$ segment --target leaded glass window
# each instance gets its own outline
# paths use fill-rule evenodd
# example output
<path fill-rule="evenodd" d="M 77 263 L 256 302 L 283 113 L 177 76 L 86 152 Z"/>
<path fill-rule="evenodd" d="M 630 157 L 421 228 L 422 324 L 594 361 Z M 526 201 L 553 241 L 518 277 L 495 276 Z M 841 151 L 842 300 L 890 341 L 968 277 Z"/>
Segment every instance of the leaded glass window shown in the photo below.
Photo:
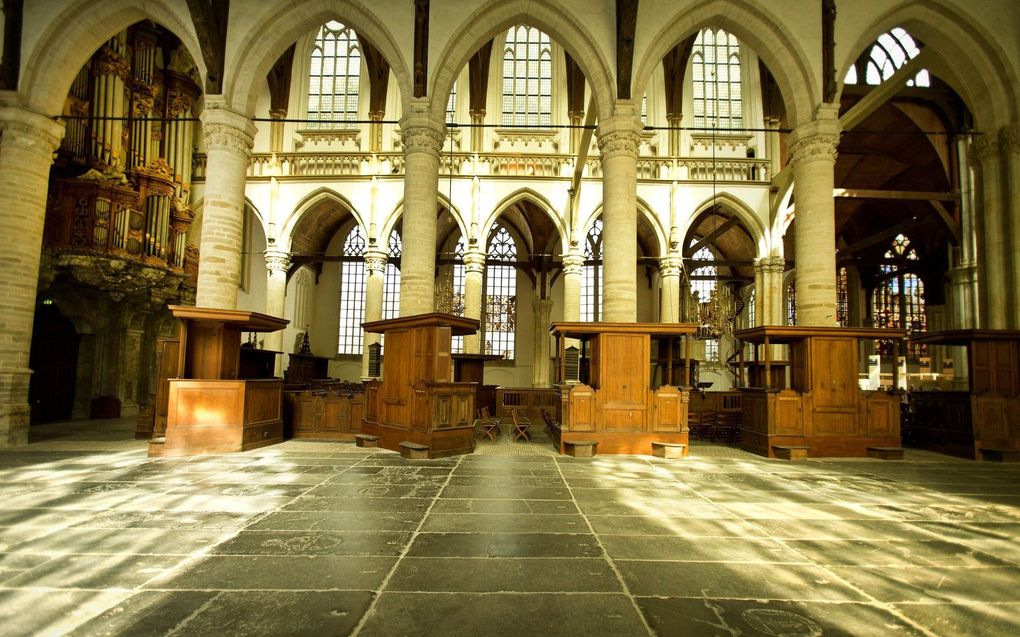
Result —
<path fill-rule="evenodd" d="M 343 259 L 340 265 L 339 341 L 338 354 L 361 354 L 363 350 L 363 334 L 361 325 L 365 319 L 365 290 L 366 272 L 364 258 L 366 243 L 359 225 L 355 224 L 345 240 L 342 249 Z"/>
<path fill-rule="evenodd" d="M 872 297 L 872 314 L 873 322 L 876 327 L 889 327 L 906 329 L 910 335 L 926 332 L 926 317 L 923 281 L 914 273 L 907 271 L 904 261 L 918 261 L 919 257 L 906 236 L 899 234 L 893 241 L 883 258 L 895 262 L 880 266 L 884 279 L 874 291 Z M 908 342 L 907 355 L 909 360 L 916 361 L 927 354 L 927 345 Z M 893 344 L 884 342 L 879 345 L 882 354 L 891 354 Z"/>
<path fill-rule="evenodd" d="M 839 268 L 837 272 L 836 291 L 836 313 L 838 325 L 842 327 L 849 327 L 848 281 L 847 267 L 844 266 Z"/>
<path fill-rule="evenodd" d="M 330 21 L 319 28 L 310 57 L 310 74 L 308 96 L 308 119 L 318 121 L 308 124 L 312 128 L 333 128 L 341 123 L 357 119 L 360 84 L 361 52 L 356 34 L 352 29 L 336 21 Z"/>
<path fill-rule="evenodd" d="M 735 36 L 720 29 L 704 29 L 697 35 L 692 51 L 694 124 L 696 128 L 740 129 L 742 125 L 742 97 L 739 43 Z"/>
<path fill-rule="evenodd" d="M 493 229 L 487 252 L 485 313 L 485 338 L 484 353 L 501 355 L 508 359 L 513 359 L 515 352 L 516 306 L 516 267 L 517 253 L 515 243 L 506 228 L 497 224 Z"/>
<path fill-rule="evenodd" d="M 794 282 L 789 282 L 786 287 L 786 315 L 787 325 L 796 325 L 796 287 Z"/>
<path fill-rule="evenodd" d="M 522 25 L 509 28 L 503 53 L 502 122 L 503 126 L 551 126 L 552 65 L 551 42 L 549 36 L 536 28 Z"/>
<path fill-rule="evenodd" d="M 749 290 L 747 305 L 747 327 L 752 327 L 756 326 L 756 309 L 755 305 L 756 299 L 756 291 L 754 287 Z"/>
<path fill-rule="evenodd" d="M 920 46 L 903 28 L 897 27 L 879 36 L 871 48 L 864 63 L 864 80 L 866 84 L 875 86 L 890 78 L 901 67 L 920 53 Z M 930 87 L 931 83 L 929 72 L 923 68 L 911 79 L 906 82 L 907 86 Z M 845 84 L 852 85 L 860 82 L 858 65 L 850 67 L 844 79 Z"/>
<path fill-rule="evenodd" d="M 383 301 L 383 319 L 390 319 L 399 317 L 400 290 L 400 262 L 402 250 L 401 237 L 395 228 L 390 234 L 388 246 L 388 256 L 385 274 Z"/>
<path fill-rule="evenodd" d="M 596 322 L 601 320 L 602 312 L 603 288 L 603 265 L 602 219 L 600 218 L 594 221 L 586 237 L 584 254 L 585 260 L 582 274 L 581 297 L 581 320 L 585 322 Z"/>
<path fill-rule="evenodd" d="M 465 310 L 465 272 L 464 261 L 465 243 L 462 235 L 457 244 L 454 256 L 455 260 L 452 270 L 452 295 L 450 313 L 459 316 L 464 316 Z M 463 336 L 452 336 L 451 353 L 463 353 Z"/>

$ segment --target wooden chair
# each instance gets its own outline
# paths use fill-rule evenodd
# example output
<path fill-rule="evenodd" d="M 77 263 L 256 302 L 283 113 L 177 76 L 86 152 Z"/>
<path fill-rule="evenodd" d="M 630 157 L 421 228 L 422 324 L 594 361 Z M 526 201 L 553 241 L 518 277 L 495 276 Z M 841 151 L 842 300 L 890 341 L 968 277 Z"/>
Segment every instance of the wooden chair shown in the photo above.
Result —
<path fill-rule="evenodd" d="M 479 409 L 479 424 L 481 425 L 483 437 L 487 438 L 491 441 L 495 441 L 496 437 L 500 434 L 500 423 L 499 419 L 490 416 L 487 407 L 483 407 Z"/>
<path fill-rule="evenodd" d="M 531 439 L 528 430 L 531 424 L 530 419 L 526 417 L 519 416 L 516 409 L 512 409 L 511 412 L 514 430 L 514 440 L 515 442 L 523 439 L 529 443 Z"/>
<path fill-rule="evenodd" d="M 561 426 L 551 415 L 548 410 L 542 409 L 541 414 L 545 423 L 545 430 L 550 439 L 557 448 L 559 448 L 561 436 Z"/>

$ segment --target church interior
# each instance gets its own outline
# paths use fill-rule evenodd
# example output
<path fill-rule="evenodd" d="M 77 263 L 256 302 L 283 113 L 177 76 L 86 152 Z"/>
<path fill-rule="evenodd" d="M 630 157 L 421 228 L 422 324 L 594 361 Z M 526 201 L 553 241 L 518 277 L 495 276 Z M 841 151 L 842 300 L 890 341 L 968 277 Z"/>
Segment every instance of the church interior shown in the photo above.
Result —
<path fill-rule="evenodd" d="M 1020 630 L 1020 253 L 1020 9 L 1013 0 L 598 0 L 293 0 L 4 0 L 0 78 L 0 308 L 0 566 L 0 615 L 10 635 L 395 634 L 1008 635 Z"/>

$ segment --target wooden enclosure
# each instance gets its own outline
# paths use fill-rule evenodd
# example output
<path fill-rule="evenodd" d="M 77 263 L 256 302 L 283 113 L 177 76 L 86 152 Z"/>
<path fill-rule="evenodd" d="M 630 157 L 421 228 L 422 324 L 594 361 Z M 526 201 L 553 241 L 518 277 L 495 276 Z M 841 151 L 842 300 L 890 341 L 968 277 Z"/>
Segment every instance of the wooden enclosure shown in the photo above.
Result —
<path fill-rule="evenodd" d="M 694 333 L 696 326 L 687 324 L 623 323 L 560 323 L 552 323 L 550 330 L 558 339 L 559 360 L 564 361 L 565 338 L 581 339 L 589 360 L 587 384 L 562 384 L 564 369 L 562 363 L 559 370 L 561 453 L 565 453 L 568 445 L 581 441 L 598 441 L 598 454 L 637 454 L 652 455 L 652 442 L 688 444 L 687 411 L 689 392 L 680 386 L 665 384 L 656 388 L 651 386 L 651 343 L 653 338 L 663 342 Z"/>
<path fill-rule="evenodd" d="M 282 380 L 272 377 L 277 353 L 241 346 L 243 332 L 274 332 L 286 326 L 287 320 L 252 312 L 178 306 L 168 306 L 174 316 L 182 320 L 177 376 L 168 380 L 168 405 L 165 437 L 152 439 L 148 455 L 172 456 L 243 451 L 283 441 L 282 401 Z"/>
<path fill-rule="evenodd" d="M 966 348 L 969 391 L 911 391 L 911 399 L 914 410 L 911 443 L 919 447 L 966 458 L 984 459 L 986 450 L 1020 450 L 1020 330 L 954 330 L 928 334 L 912 340 L 931 345 L 960 346 Z"/>
<path fill-rule="evenodd" d="M 771 344 L 789 345 L 790 388 L 767 385 L 743 388 L 741 448 L 763 456 L 776 457 L 776 446 L 809 446 L 808 455 L 816 457 L 867 457 L 867 447 L 899 447 L 901 443 L 900 430 L 900 396 L 899 392 L 864 391 L 859 388 L 859 339 L 891 339 L 899 343 L 906 331 L 893 329 L 783 326 L 762 326 L 735 332 L 735 338 L 754 344 L 761 380 L 773 378 L 769 353 Z M 758 358 L 759 347 L 764 357 Z"/>
<path fill-rule="evenodd" d="M 364 386 L 360 383 L 351 383 L 335 381 L 309 383 L 302 387 L 286 387 L 283 392 L 284 406 L 284 418 L 288 428 L 287 435 L 298 439 L 343 440 L 354 441 L 356 435 L 360 433 L 365 409 L 365 399 Z"/>
<path fill-rule="evenodd" d="M 385 334 L 382 379 L 366 383 L 366 405 L 362 432 L 379 437 L 379 446 L 400 452 L 400 442 L 409 442 L 427 446 L 429 458 L 469 453 L 474 450 L 475 383 L 452 381 L 451 341 L 453 335 L 474 334 L 478 328 L 478 320 L 438 313 L 432 313 L 365 323 L 365 331 Z"/>

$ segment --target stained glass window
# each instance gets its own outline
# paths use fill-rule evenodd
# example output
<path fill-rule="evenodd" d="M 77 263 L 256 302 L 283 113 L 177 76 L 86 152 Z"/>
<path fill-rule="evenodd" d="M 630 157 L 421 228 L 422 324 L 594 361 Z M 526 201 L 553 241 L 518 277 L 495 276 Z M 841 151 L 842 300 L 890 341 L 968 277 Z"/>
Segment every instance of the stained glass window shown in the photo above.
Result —
<path fill-rule="evenodd" d="M 909 335 L 926 332 L 926 317 L 923 281 L 916 274 L 908 271 L 903 262 L 920 260 L 907 237 L 900 233 L 893 241 L 883 257 L 895 262 L 881 266 L 881 270 L 885 278 L 874 291 L 872 297 L 872 316 L 875 327 L 889 327 L 906 329 Z M 908 342 L 907 349 L 908 360 L 916 361 L 927 354 L 927 345 Z M 884 354 L 891 354 L 892 343 L 880 343 L 880 351 Z"/>
<path fill-rule="evenodd" d="M 736 37 L 720 29 L 704 29 L 697 35 L 692 52 L 694 126 L 698 128 L 740 129 L 742 125 L 742 99 L 739 43 Z"/>
<path fill-rule="evenodd" d="M 503 126 L 551 126 L 551 106 L 552 66 L 551 44 L 549 36 L 536 28 L 519 24 L 508 31 L 503 53 L 502 122 Z"/>
<path fill-rule="evenodd" d="M 848 281 L 847 267 L 844 266 L 839 268 L 837 272 L 836 291 L 836 313 L 838 325 L 842 327 L 849 327 Z"/>
<path fill-rule="evenodd" d="M 786 287 L 786 313 L 787 325 L 796 325 L 796 291 L 795 282 L 789 282 Z"/>
<path fill-rule="evenodd" d="M 308 102 L 308 119 L 320 121 L 308 125 L 312 128 L 336 128 L 341 122 L 357 120 L 361 66 L 361 52 L 355 31 L 337 21 L 331 21 L 320 27 L 311 51 Z"/>
<path fill-rule="evenodd" d="M 516 306 L 516 268 L 514 263 L 518 257 L 515 244 L 506 228 L 495 224 L 488 247 L 486 271 L 486 281 L 484 353 L 501 355 L 508 359 L 513 359 L 515 352 Z"/>
<path fill-rule="evenodd" d="M 603 265 L 602 221 L 600 217 L 594 221 L 585 241 L 585 262 L 583 268 L 581 290 L 581 320 L 587 322 L 595 322 L 601 320 L 602 313 L 603 285 Z"/>
<path fill-rule="evenodd" d="M 395 228 L 390 235 L 388 245 L 389 249 L 385 275 L 383 301 L 383 319 L 390 319 L 399 317 L 400 290 L 400 262 L 402 250 L 402 242 L 399 234 Z"/>
<path fill-rule="evenodd" d="M 460 316 L 464 316 L 465 308 L 465 272 L 464 261 L 465 243 L 462 235 L 456 246 L 455 259 L 452 270 L 452 294 L 451 313 Z M 453 336 L 451 347 L 452 353 L 463 353 L 463 336 Z"/>
<path fill-rule="evenodd" d="M 690 275 L 692 292 L 697 292 L 699 303 L 707 303 L 718 284 L 718 268 L 714 265 L 703 265 L 694 269 Z M 719 339 L 706 339 L 705 344 L 705 361 L 719 361 Z M 699 249 L 692 258 L 696 261 L 708 260 L 713 262 L 717 256 L 706 246 Z"/>
<path fill-rule="evenodd" d="M 338 354 L 361 354 L 363 350 L 363 336 L 361 324 L 365 319 L 365 288 L 366 274 L 364 258 L 366 243 L 360 228 L 356 223 L 343 243 L 343 259 L 340 266 L 339 344 Z"/>

